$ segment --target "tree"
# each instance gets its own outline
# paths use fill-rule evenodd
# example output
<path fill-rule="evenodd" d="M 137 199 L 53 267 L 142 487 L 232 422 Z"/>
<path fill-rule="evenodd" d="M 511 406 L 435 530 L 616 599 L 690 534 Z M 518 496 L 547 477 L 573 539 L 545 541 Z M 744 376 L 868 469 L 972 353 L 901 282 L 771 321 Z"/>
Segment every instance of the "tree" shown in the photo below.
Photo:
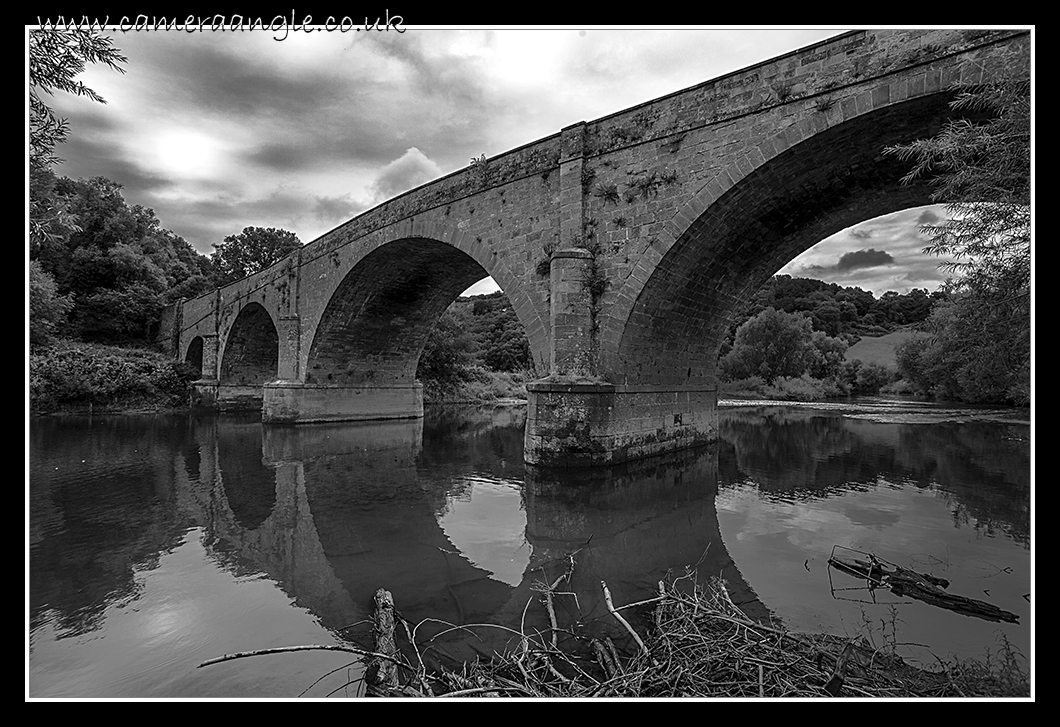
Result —
<path fill-rule="evenodd" d="M 440 392 L 447 392 L 474 378 L 476 344 L 469 331 L 469 316 L 466 309 L 460 310 L 451 308 L 444 312 L 430 332 L 419 359 L 416 377 L 426 385 Z"/>
<path fill-rule="evenodd" d="M 30 92 L 30 243 L 38 247 L 57 235 L 78 230 L 77 218 L 68 211 L 65 198 L 51 193 L 49 169 L 61 160 L 55 155 L 55 147 L 67 139 L 69 129 L 67 121 L 56 114 L 41 98 L 41 94 L 53 95 L 58 90 L 106 103 L 100 95 L 74 78 L 84 71 L 88 63 L 102 63 L 122 73 L 126 71 L 119 65 L 128 62 L 113 46 L 111 39 L 97 30 L 47 28 L 29 31 Z"/>
<path fill-rule="evenodd" d="M 477 343 L 478 357 L 482 365 L 493 371 L 525 371 L 531 368 L 529 345 L 523 328 L 507 296 L 501 290 L 491 294 L 472 297 L 471 310 L 471 331 Z"/>
<path fill-rule="evenodd" d="M 240 234 L 227 236 L 222 243 L 213 245 L 215 252 L 213 256 L 214 263 L 223 283 L 230 283 L 265 269 L 302 247 L 302 243 L 294 233 L 282 229 L 254 227 L 247 226 Z"/>
<path fill-rule="evenodd" d="M 62 29 L 55 27 L 29 31 L 30 93 L 30 159 L 33 166 L 49 167 L 61 161 L 54 154 L 54 147 L 66 139 L 69 131 L 67 121 L 57 115 L 42 99 L 40 93 L 54 95 L 54 91 L 63 91 L 78 96 L 84 96 L 101 103 L 107 103 L 100 95 L 74 78 L 86 69 L 88 63 L 102 63 L 121 73 L 125 72 L 121 65 L 128 61 L 113 45 L 112 39 L 96 29 Z"/>
<path fill-rule="evenodd" d="M 946 205 L 950 218 L 938 225 L 927 225 L 922 228 L 930 235 L 931 245 L 925 250 L 932 254 L 953 256 L 955 260 L 943 266 L 966 276 L 985 266 L 1003 265 L 1022 268 L 1022 261 L 1027 261 L 1026 271 L 1029 277 L 1030 237 L 1031 152 L 1030 145 L 1030 81 L 1016 80 L 961 91 L 951 105 L 953 111 L 987 114 L 988 120 L 978 121 L 967 118 L 951 120 L 937 136 L 887 148 L 885 152 L 913 162 L 913 167 L 902 180 L 907 183 L 931 176 L 934 187 L 932 200 Z"/>
<path fill-rule="evenodd" d="M 73 304 L 69 296 L 61 296 L 53 279 L 41 266 L 37 261 L 31 261 L 29 270 L 30 342 L 32 346 L 46 345 L 50 342 L 53 335 L 65 321 Z"/>
<path fill-rule="evenodd" d="M 950 217 L 941 224 L 923 227 L 932 240 L 925 252 L 953 256 L 954 262 L 942 264 L 955 275 L 948 286 L 949 305 L 937 306 L 929 320 L 934 336 L 930 342 L 904 352 L 908 369 L 937 395 L 970 401 L 1028 403 L 1030 396 L 1031 221 L 1030 126 L 1031 85 L 1028 80 L 1018 79 L 962 90 L 950 106 L 956 111 L 977 114 L 978 118 L 952 120 L 936 137 L 888 148 L 885 152 L 913 162 L 912 168 L 902 180 L 908 182 L 930 176 L 934 187 L 933 200 L 945 203 Z"/>
<path fill-rule="evenodd" d="M 813 342 L 812 324 L 809 318 L 800 314 L 788 313 L 771 308 L 767 308 L 742 324 L 737 330 L 733 347 L 719 362 L 724 375 L 734 379 L 759 376 L 771 385 L 778 377 L 797 377 L 805 373 L 815 358 L 816 352 Z"/>
<path fill-rule="evenodd" d="M 31 261 L 52 283 L 55 297 L 67 303 L 62 315 L 31 316 L 31 334 L 44 343 L 51 333 L 77 336 L 87 341 L 114 343 L 145 343 L 151 341 L 165 305 L 180 297 L 189 297 L 213 287 L 214 270 L 210 259 L 197 253 L 183 238 L 161 227 L 152 209 L 125 203 L 119 184 L 103 177 L 81 180 L 55 176 L 45 168 L 37 175 L 42 193 L 63 199 L 67 211 L 80 222 L 72 229 L 54 228 L 29 250 Z M 39 294 L 49 291 L 47 282 L 40 282 Z"/>
<path fill-rule="evenodd" d="M 811 341 L 813 349 L 810 359 L 808 372 L 813 378 L 822 379 L 836 378 L 840 375 L 845 359 L 845 355 L 848 348 L 847 342 L 841 338 L 830 336 L 816 329 L 812 334 Z"/>

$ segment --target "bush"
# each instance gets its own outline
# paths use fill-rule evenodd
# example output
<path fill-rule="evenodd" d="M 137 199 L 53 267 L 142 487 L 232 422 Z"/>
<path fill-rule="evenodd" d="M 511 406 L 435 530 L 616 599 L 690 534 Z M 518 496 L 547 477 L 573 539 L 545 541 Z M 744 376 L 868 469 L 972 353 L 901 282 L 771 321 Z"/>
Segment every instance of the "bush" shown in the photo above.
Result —
<path fill-rule="evenodd" d="M 915 396 L 921 394 L 921 391 L 907 380 L 901 378 L 884 386 L 880 390 L 881 394 L 900 396 Z"/>
<path fill-rule="evenodd" d="M 51 347 L 36 350 L 30 354 L 30 409 L 39 413 L 58 409 L 99 407 L 104 409 L 139 408 L 165 408 L 185 405 L 188 400 L 190 382 L 198 378 L 198 372 L 186 363 L 175 361 L 160 353 L 137 349 L 127 349 L 91 344 L 62 341 Z"/>
<path fill-rule="evenodd" d="M 854 393 L 874 395 L 879 393 L 881 388 L 894 380 L 897 374 L 890 368 L 877 363 L 869 363 L 862 366 L 858 372 L 854 386 Z"/>
<path fill-rule="evenodd" d="M 817 379 L 805 374 L 799 377 L 779 377 L 770 384 L 758 375 L 723 383 L 719 384 L 719 395 L 769 399 L 787 401 L 812 401 L 843 396 L 847 393 L 832 379 Z"/>
<path fill-rule="evenodd" d="M 768 398 L 787 401 L 815 401 L 827 398 L 841 396 L 845 393 L 836 384 L 834 380 L 813 378 L 807 374 L 797 377 L 780 377 L 771 385 L 764 387 L 763 394 Z"/>

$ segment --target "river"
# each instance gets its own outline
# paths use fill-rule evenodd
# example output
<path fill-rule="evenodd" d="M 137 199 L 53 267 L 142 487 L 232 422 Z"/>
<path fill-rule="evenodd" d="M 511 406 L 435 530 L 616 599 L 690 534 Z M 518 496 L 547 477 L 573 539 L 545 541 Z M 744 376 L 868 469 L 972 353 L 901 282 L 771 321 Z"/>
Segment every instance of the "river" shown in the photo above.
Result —
<path fill-rule="evenodd" d="M 371 595 L 386 587 L 435 664 L 451 664 L 506 647 L 513 634 L 493 625 L 454 631 L 446 624 L 494 624 L 522 630 L 548 627 L 538 588 L 573 567 L 567 595 L 556 597 L 560 624 L 589 634 L 611 632 L 615 625 L 600 595 L 602 579 L 620 605 L 651 596 L 659 579 L 692 573 L 701 581 L 719 574 L 744 612 L 794 629 L 862 636 L 919 664 L 995 653 L 1004 638 L 1030 660 L 1032 645 L 1032 473 L 1028 411 L 957 407 L 881 400 L 836 404 L 722 403 L 718 444 L 602 471 L 539 472 L 522 461 L 523 408 L 430 408 L 422 421 L 265 428 L 256 416 L 198 414 L 46 417 L 29 421 L 27 695 L 32 698 L 280 698 L 358 695 L 360 667 L 351 654 L 315 651 L 259 656 L 198 668 L 201 662 L 227 653 L 305 644 L 370 646 Z M 990 622 L 860 587 L 864 584 L 826 566 L 833 546 L 855 549 L 950 580 L 949 591 L 996 605 L 1019 616 L 1019 624 Z"/>

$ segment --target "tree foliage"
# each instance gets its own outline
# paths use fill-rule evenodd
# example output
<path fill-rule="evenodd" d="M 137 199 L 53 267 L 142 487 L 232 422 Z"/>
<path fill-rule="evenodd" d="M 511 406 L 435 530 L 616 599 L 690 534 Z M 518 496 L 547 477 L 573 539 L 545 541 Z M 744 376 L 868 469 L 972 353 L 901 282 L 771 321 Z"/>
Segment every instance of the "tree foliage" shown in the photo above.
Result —
<path fill-rule="evenodd" d="M 739 325 L 767 308 L 773 308 L 789 313 L 800 313 L 810 318 L 813 329 L 834 337 L 842 337 L 852 344 L 861 336 L 878 336 L 924 321 L 935 304 L 946 296 L 941 293 L 930 293 L 922 289 L 913 289 L 903 295 L 890 290 L 877 298 L 870 292 L 857 287 L 847 287 L 814 279 L 793 277 L 788 275 L 776 275 L 764 284 L 752 297 L 741 314 L 737 315 L 731 325 L 728 342 L 730 346 Z"/>
<path fill-rule="evenodd" d="M 56 114 L 50 106 L 41 98 L 41 94 L 53 95 L 57 91 L 83 96 L 100 103 L 106 103 L 101 96 L 82 82 L 75 80 L 86 68 L 89 63 L 102 63 L 121 73 L 125 72 L 121 65 L 128 61 L 113 45 L 112 39 L 97 29 L 75 29 L 46 28 L 29 31 L 29 49 L 30 157 L 31 165 L 48 168 L 61 161 L 55 156 L 55 146 L 66 140 L 69 130 L 67 121 Z"/>
<path fill-rule="evenodd" d="M 519 375 L 532 370 L 529 346 L 524 329 L 504 292 L 498 291 L 490 294 L 457 299 L 441 317 L 431 332 L 419 362 L 417 377 L 436 392 L 450 392 L 462 383 L 480 380 L 486 371 L 507 372 Z"/>
<path fill-rule="evenodd" d="M 804 315 L 767 308 L 745 322 L 738 328 L 732 348 L 719 362 L 722 375 L 727 378 L 738 379 L 756 376 L 771 384 L 780 377 L 799 377 L 813 370 L 822 376 L 835 375 L 842 363 L 847 346 L 845 342 L 813 330 L 810 318 Z"/>
<path fill-rule="evenodd" d="M 71 297 L 60 295 L 54 279 L 41 266 L 38 261 L 31 261 L 29 271 L 29 304 L 30 340 L 31 346 L 40 346 L 50 343 L 53 336 L 64 323 L 73 305 Z"/>
<path fill-rule="evenodd" d="M 474 296 L 471 305 L 471 332 L 477 343 L 478 357 L 482 365 L 493 371 L 522 372 L 530 368 L 530 349 L 523 327 L 506 295 L 499 291 L 488 295 Z"/>
<path fill-rule="evenodd" d="M 213 256 L 214 263 L 223 283 L 233 282 L 260 271 L 274 264 L 300 248 L 303 244 L 294 233 L 282 229 L 247 226 L 239 234 L 226 236 L 222 243 L 213 245 L 215 252 Z"/>
<path fill-rule="evenodd" d="M 86 181 L 54 176 L 50 170 L 40 168 L 36 173 L 37 184 L 30 189 L 42 203 L 49 204 L 52 198 L 59 199 L 77 225 L 54 225 L 30 246 L 30 259 L 41 274 L 47 276 L 55 290 L 39 300 L 64 301 L 64 305 L 45 307 L 50 316 L 31 316 L 31 337 L 42 343 L 54 333 L 96 342 L 119 343 L 146 343 L 151 340 L 163 307 L 180 297 L 189 297 L 209 290 L 215 283 L 211 260 L 197 253 L 184 239 L 161 226 L 152 209 L 125 203 L 119 184 L 100 176 Z M 44 282 L 39 282 L 38 295 L 52 289 Z"/>
<path fill-rule="evenodd" d="M 980 267 L 1015 266 L 1022 270 L 1024 261 L 1029 280 L 1031 177 L 1030 114 L 1031 88 L 1028 80 L 995 83 L 961 91 L 950 105 L 954 111 L 988 115 L 986 121 L 963 118 L 951 120 L 937 136 L 887 148 L 886 152 L 914 163 L 902 181 L 906 183 L 930 177 L 934 186 L 932 200 L 946 205 L 950 217 L 940 224 L 923 226 L 932 241 L 925 251 L 932 254 L 953 256 L 954 261 L 942 264 L 956 273 L 974 276 Z"/>
<path fill-rule="evenodd" d="M 445 392 L 453 390 L 462 383 L 473 379 L 476 361 L 477 345 L 469 330 L 468 317 L 464 311 L 451 309 L 444 312 L 431 330 L 419 360 L 416 377 L 438 391 Z"/>
<path fill-rule="evenodd" d="M 29 31 L 30 181 L 30 245 L 40 245 L 56 236 L 78 230 L 77 217 L 68 210 L 64 196 L 49 194 L 50 168 L 61 161 L 55 153 L 56 146 L 67 139 L 69 132 L 68 122 L 57 115 L 42 97 L 59 91 L 87 97 L 102 104 L 106 102 L 100 95 L 75 78 L 91 63 L 103 63 L 124 74 L 121 64 L 128 60 L 113 47 L 111 39 L 97 30 L 48 28 Z"/>
<path fill-rule="evenodd" d="M 934 186 L 933 199 L 946 204 L 950 219 L 924 228 L 932 240 L 925 252 L 953 257 L 955 262 L 943 264 L 956 275 L 948 285 L 950 304 L 936 308 L 926 324 L 933 337 L 928 341 L 907 344 L 898 354 L 902 373 L 924 391 L 940 397 L 976 402 L 1029 404 L 1031 357 L 1030 337 L 1031 291 L 1031 89 L 1029 81 L 1015 80 L 960 91 L 952 105 L 955 111 L 977 113 L 981 118 L 963 118 L 950 122 L 936 137 L 890 148 L 886 152 L 914 162 L 904 181 L 930 177 Z"/>

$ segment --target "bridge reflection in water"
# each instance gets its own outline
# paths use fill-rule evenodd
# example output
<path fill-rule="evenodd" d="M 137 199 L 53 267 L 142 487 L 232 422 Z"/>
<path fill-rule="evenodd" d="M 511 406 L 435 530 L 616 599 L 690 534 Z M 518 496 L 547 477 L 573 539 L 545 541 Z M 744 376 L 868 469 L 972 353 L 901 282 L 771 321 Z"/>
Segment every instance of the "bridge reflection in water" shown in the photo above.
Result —
<path fill-rule="evenodd" d="M 328 627 L 366 645 L 370 639 L 369 608 L 376 588 L 389 589 L 401 614 L 413 624 L 428 618 L 416 635 L 425 640 L 454 625 L 489 624 L 532 630 L 549 628 L 539 586 L 562 576 L 574 552 L 573 576 L 555 599 L 560 629 L 578 628 L 583 634 L 621 636 L 603 601 L 600 581 L 606 581 L 618 605 L 651 597 L 660 579 L 695 567 L 701 576 L 724 575 L 734 598 L 752 617 L 767 618 L 769 614 L 743 579 L 721 541 L 714 501 L 717 489 L 717 448 L 706 447 L 610 468 L 562 472 L 524 467 L 519 446 L 524 412 L 518 408 L 499 413 L 460 414 L 458 428 L 441 412 L 425 420 L 285 426 L 223 420 L 195 431 L 200 448 L 198 480 L 217 483 L 201 506 L 214 545 L 245 568 L 266 574 Z M 470 551 L 448 513 L 478 485 L 505 488 L 509 494 L 498 511 L 478 513 L 474 537 L 489 539 L 520 508 L 525 516 L 524 569 L 518 583 L 506 582 Z M 436 658 L 468 659 L 504 648 L 513 639 L 510 630 L 483 627 L 442 634 L 431 654 Z M 260 445 L 260 467 L 249 473 L 247 453 Z"/>
<path fill-rule="evenodd" d="M 433 411 L 422 421 L 264 428 L 258 416 L 150 416 L 41 418 L 30 426 L 29 562 L 30 681 L 35 696 L 170 697 L 294 696 L 338 663 L 317 652 L 196 669 L 201 660 L 234 651 L 340 640 L 369 641 L 368 611 L 375 588 L 388 587 L 408 620 L 504 624 L 533 630 L 547 627 L 536 582 L 552 582 L 563 573 L 568 552 L 577 551 L 572 582 L 556 600 L 560 624 L 594 634 L 615 622 L 601 603 L 600 580 L 606 580 L 620 605 L 652 596 L 658 579 L 695 563 L 700 579 L 721 573 L 746 612 L 761 619 L 768 613 L 759 598 L 793 630 L 849 633 L 863 624 L 866 603 L 834 598 L 822 558 L 836 542 L 900 558 L 951 581 L 951 592 L 972 596 L 989 587 L 988 601 L 1020 615 L 1021 625 L 980 622 L 920 603 L 900 605 L 903 640 L 964 659 L 996 647 L 999 631 L 1026 655 L 1032 650 L 1031 447 L 1026 412 L 955 410 L 933 405 L 848 404 L 840 413 L 795 406 L 730 407 L 723 418 L 718 451 L 708 447 L 624 467 L 576 470 L 574 477 L 528 468 L 522 458 L 523 409 Z M 503 647 L 512 633 L 484 627 L 446 635 L 444 653 L 464 659 Z M 418 632 L 421 642 L 444 627 L 430 621 Z M 877 623 L 894 603 L 881 603 L 867 613 Z"/>

